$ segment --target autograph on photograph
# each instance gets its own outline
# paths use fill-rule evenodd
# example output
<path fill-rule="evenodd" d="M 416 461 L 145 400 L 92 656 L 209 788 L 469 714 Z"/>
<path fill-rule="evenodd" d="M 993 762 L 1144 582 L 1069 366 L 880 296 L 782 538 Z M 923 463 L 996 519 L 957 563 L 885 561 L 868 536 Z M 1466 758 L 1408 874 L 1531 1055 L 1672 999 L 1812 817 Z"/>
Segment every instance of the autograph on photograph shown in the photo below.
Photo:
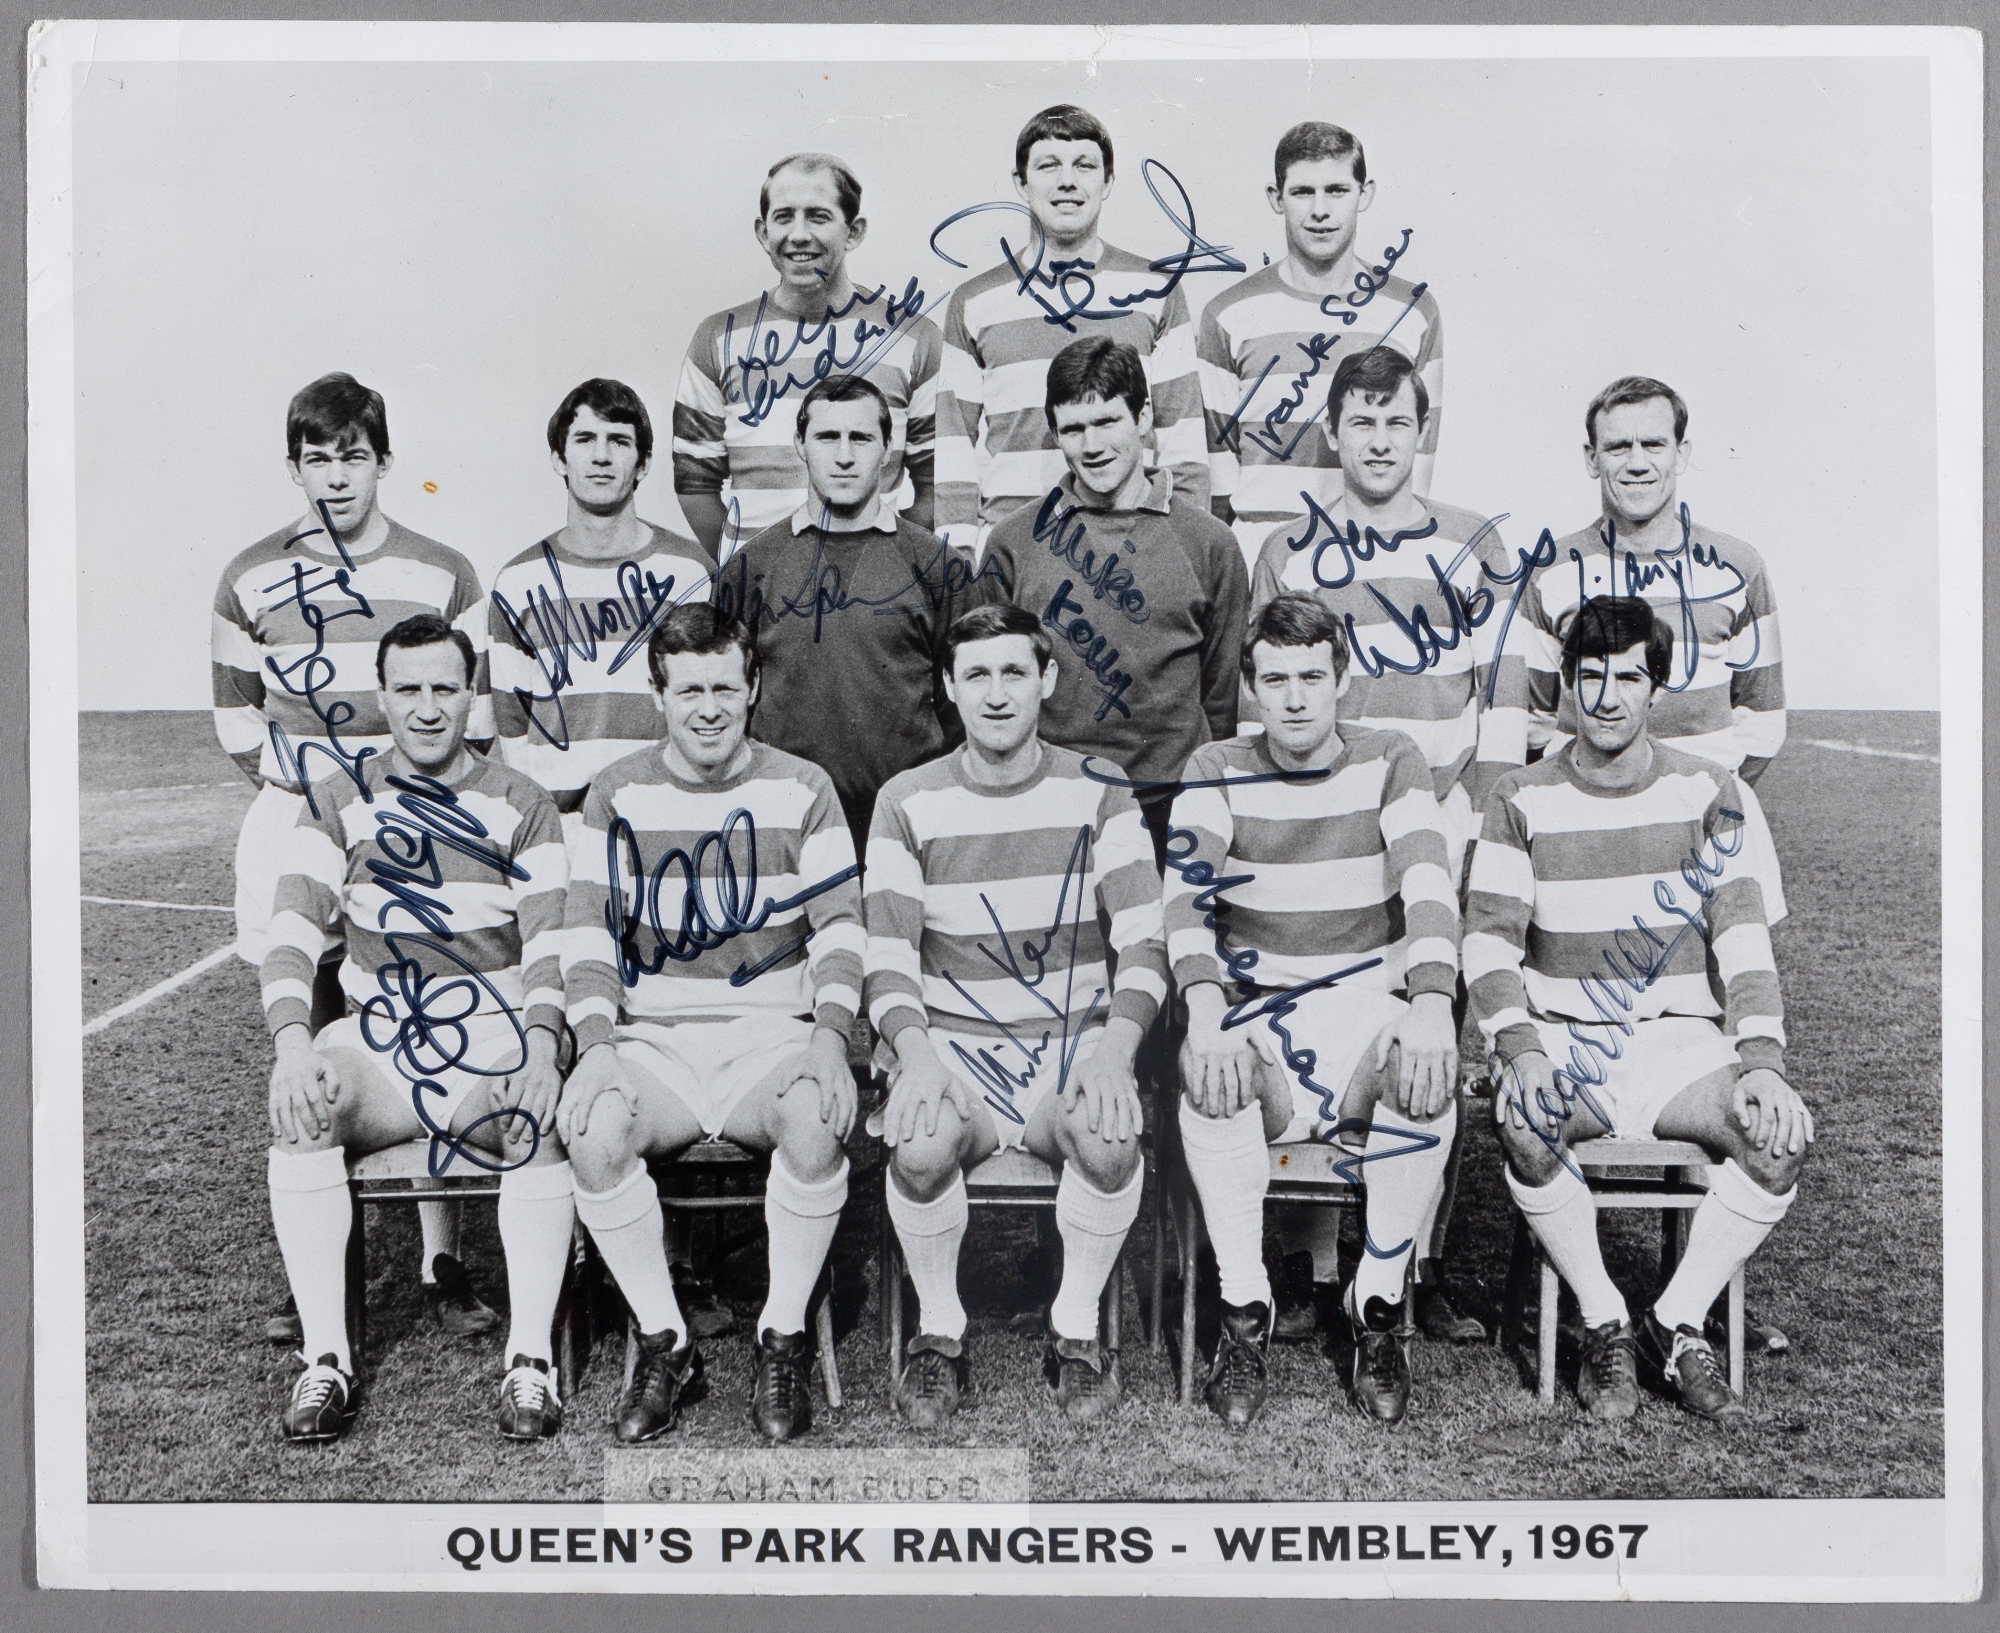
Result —
<path fill-rule="evenodd" d="M 760 425 L 791 392 L 807 388 L 829 377 L 862 375 L 883 358 L 922 311 L 927 297 L 913 275 L 900 295 L 888 295 L 886 283 L 870 291 L 857 290 L 837 309 L 829 307 L 818 321 L 795 318 L 790 324 L 766 319 L 770 295 L 762 295 L 739 352 L 735 348 L 734 314 L 726 321 L 722 341 L 730 378 L 725 384 L 726 400 L 744 405 L 737 419 L 746 426 Z M 802 378 L 788 366 L 801 351 L 809 352 L 809 370 Z M 844 338 L 853 348 L 844 357 L 839 348 Z M 850 328 L 843 321 L 858 310 Z"/>
<path fill-rule="evenodd" d="M 755 584 L 748 582 L 749 562 L 739 551 L 717 573 L 716 605 L 727 615 L 741 619 L 757 631 L 793 618 L 812 620 L 814 644 L 823 640 L 826 617 L 858 608 L 875 615 L 886 615 L 907 604 L 921 604 L 940 615 L 981 582 L 999 577 L 999 563 L 990 559 L 975 567 L 970 558 L 942 541 L 928 557 L 912 566 L 908 580 L 885 594 L 867 597 L 849 589 L 841 567 L 826 556 L 827 531 L 825 518 L 814 531 L 814 552 L 800 576 L 797 587 L 788 593 L 765 588 L 761 574 Z"/>

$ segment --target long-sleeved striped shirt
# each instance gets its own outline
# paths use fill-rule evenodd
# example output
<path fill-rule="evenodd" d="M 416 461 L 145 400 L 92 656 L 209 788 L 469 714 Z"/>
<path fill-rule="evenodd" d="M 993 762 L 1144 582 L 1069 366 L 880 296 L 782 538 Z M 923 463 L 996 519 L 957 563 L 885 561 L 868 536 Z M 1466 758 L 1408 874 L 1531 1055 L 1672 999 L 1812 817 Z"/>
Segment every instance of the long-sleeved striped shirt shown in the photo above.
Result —
<path fill-rule="evenodd" d="M 488 682 L 486 608 L 475 572 L 459 553 L 390 521 L 387 540 L 348 568 L 321 532 L 282 528 L 238 555 L 222 574 L 213 609 L 211 640 L 216 731 L 223 747 L 251 779 L 303 791 L 339 767 L 335 749 L 352 765 L 358 752 L 373 760 L 387 754 L 392 740 L 379 704 L 375 660 L 380 639 L 399 622 L 418 613 L 437 613 L 470 637 L 477 656 L 468 738 L 484 742 L 495 734 Z"/>
<path fill-rule="evenodd" d="M 1007 788 L 974 784 L 963 772 L 964 749 L 893 777 L 880 792 L 868 845 L 865 884 L 868 1012 L 877 1032 L 891 1041 L 907 1026 L 928 1024 L 995 1040 L 1011 1036 L 1030 1052 L 1110 1018 L 1127 1018 L 1146 1029 L 1167 994 L 1158 882 L 1150 843 L 1129 790 L 1084 776 L 1082 756 L 1044 741 L 1040 764 L 1031 778 Z M 1116 766 L 1099 759 L 1094 768 L 1118 778 Z"/>
<path fill-rule="evenodd" d="M 1132 510 L 1085 508 L 1067 471 L 1044 505 L 1018 511 L 992 532 L 969 600 L 1010 601 L 1038 616 L 1054 641 L 1059 678 L 1040 719 L 1047 740 L 1116 761 L 1141 782 L 1169 785 L 1198 743 L 1234 734 L 1249 589 L 1242 558 L 1228 529 L 1206 510 L 1174 493 L 1163 473 L 1154 473 L 1146 497 Z"/>
<path fill-rule="evenodd" d="M 471 1014 L 514 1013 L 522 1026 L 559 1030 L 563 1015 L 559 960 L 569 879 L 560 818 L 544 790 L 499 760 L 475 755 L 473 773 L 453 788 L 375 756 L 362 766 L 367 795 L 344 773 L 320 781 L 312 804 L 302 805 L 275 897 L 270 949 L 261 967 L 262 998 L 271 1030 L 309 1022 L 314 978 L 322 952 L 345 933 L 340 979 L 351 1010 L 360 1010 L 370 1039 L 388 1051 L 400 1032 L 417 1066 L 438 1061 L 422 1042 L 426 1025 L 436 1031 L 432 1049 L 449 1045 L 449 1023 Z"/>
<path fill-rule="evenodd" d="M 659 744 L 616 762 L 593 780 L 583 807 L 583 828 L 572 840 L 563 970 L 568 1014 L 580 1052 L 609 1039 L 619 1019 L 674 1022 L 733 1019 L 756 1013 L 806 1015 L 845 1033 L 859 1009 L 863 942 L 855 851 L 830 779 L 819 766 L 748 739 L 749 755 L 740 771 L 715 785 L 682 782 L 669 768 Z"/>
<path fill-rule="evenodd" d="M 1140 356 L 1149 384 L 1158 465 L 1171 473 L 1175 493 L 1197 507 L 1208 506 L 1209 480 L 1194 329 L 1184 291 L 1176 286 L 1164 300 L 1136 298 L 1168 281 L 1139 256 L 1104 244 L 1095 262 L 1067 261 L 1061 278 L 1042 268 L 1026 278 L 1005 263 L 960 285 L 949 300 L 944 325 L 944 359 L 938 409 L 936 529 L 964 548 L 973 548 L 975 526 L 991 526 L 1025 503 L 1039 500 L 1065 476 L 1065 463 L 1046 417 L 1047 366 L 1058 352 L 1076 340 L 1102 334 L 1131 345 Z"/>
<path fill-rule="evenodd" d="M 1430 772 L 1415 744 L 1399 733 L 1343 728 L 1341 754 L 1327 771 L 1304 777 L 1281 773 L 1261 736 L 1203 745 L 1188 761 L 1173 809 L 1164 902 L 1168 950 L 1177 983 L 1220 982 L 1232 1000 L 1286 989 L 1339 975 L 1345 988 L 1453 995 L 1457 978 L 1458 900 Z"/>
<path fill-rule="evenodd" d="M 675 604 L 708 599 L 714 563 L 705 547 L 649 523 L 650 540 L 635 556 L 612 561 L 586 558 L 562 549 L 555 536 L 521 553 L 500 569 L 490 599 L 492 705 L 501 750 L 509 764 L 526 773 L 550 792 L 562 812 L 578 811 L 590 781 L 611 763 L 657 740 L 662 721 L 651 697 L 646 640 Z"/>
<path fill-rule="evenodd" d="M 1282 591 L 1310 592 L 1342 620 L 1349 644 L 1351 682 L 1337 705 L 1338 719 L 1371 729 L 1401 731 L 1416 742 L 1431 768 L 1439 801 L 1460 781 L 1477 806 L 1500 773 L 1525 761 L 1529 701 L 1526 666 L 1517 640 L 1498 650 L 1510 603 L 1508 588 L 1493 577 L 1515 574 L 1497 530 L 1471 511 L 1425 501 L 1423 520 L 1383 536 L 1353 522 L 1342 499 L 1326 508 L 1331 525 L 1272 530 L 1252 576 L 1253 614 Z"/>
<path fill-rule="evenodd" d="M 904 297 L 860 289 L 838 315 L 808 323 L 776 311 L 765 294 L 712 315 L 697 326 L 679 378 L 673 417 L 674 484 L 677 494 L 707 493 L 735 502 L 733 537 L 746 540 L 789 516 L 807 497 L 807 472 L 794 444 L 799 401 L 822 376 L 860 375 L 881 390 L 891 409 L 892 431 L 879 491 L 894 496 L 906 470 L 920 486 L 932 482 L 943 342 L 937 325 L 903 302 L 922 291 L 906 290 Z"/>
<path fill-rule="evenodd" d="M 1197 339 L 1213 493 L 1229 499 L 1241 536 L 1248 546 L 1309 514 L 1302 493 L 1325 506 L 1341 489 L 1338 456 L 1324 435 L 1328 394 L 1335 371 L 1346 357 L 1388 343 L 1412 359 L 1428 393 L 1429 408 L 1418 451 L 1436 452 L 1443 399 L 1443 333 L 1439 305 L 1431 294 L 1392 274 L 1357 308 L 1349 295 L 1320 296 L 1296 289 L 1283 278 L 1281 262 L 1255 270 L 1212 300 L 1204 310 Z"/>
<path fill-rule="evenodd" d="M 1672 675 L 1654 701 L 1650 730 L 1656 739 L 1736 771 L 1754 784 L 1783 744 L 1786 728 L 1781 648 L 1774 596 L 1765 564 L 1751 545 L 1691 521 L 1672 549 L 1639 552 L 1616 543 L 1610 521 L 1602 521 L 1555 542 L 1555 562 L 1535 570 L 1518 615 L 1532 701 L 1531 742 L 1554 745 L 1575 734 L 1575 700 L 1560 684 L 1561 637 L 1581 601 L 1600 595 L 1644 596 L 1675 635 Z"/>
<path fill-rule="evenodd" d="M 1544 1049 L 1531 1018 L 1617 1026 L 1667 1015 L 1719 1018 L 1745 1066 L 1782 1070 L 1785 1038 L 1778 982 L 1759 883 L 1745 865 L 1741 794 L 1729 771 L 1655 740 L 1650 773 L 1630 790 L 1592 788 L 1576 774 L 1570 747 L 1502 779 L 1489 803 L 1472 863 L 1463 956 L 1471 1008 L 1491 1046 L 1504 1058 Z"/>

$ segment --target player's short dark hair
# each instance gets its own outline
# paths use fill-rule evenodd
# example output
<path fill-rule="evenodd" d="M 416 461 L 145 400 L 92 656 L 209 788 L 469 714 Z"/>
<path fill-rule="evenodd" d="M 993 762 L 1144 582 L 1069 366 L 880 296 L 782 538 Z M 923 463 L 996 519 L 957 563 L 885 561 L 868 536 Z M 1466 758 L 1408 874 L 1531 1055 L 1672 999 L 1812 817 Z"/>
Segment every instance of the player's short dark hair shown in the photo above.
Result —
<path fill-rule="evenodd" d="M 1609 658 L 1644 643 L 1646 669 L 1656 689 L 1670 680 L 1674 635 L 1672 629 L 1656 616 L 1650 603 L 1641 597 L 1604 595 L 1585 600 L 1570 617 L 1563 631 L 1561 672 L 1564 683 L 1574 688 L 1580 662 L 1584 657 Z"/>
<path fill-rule="evenodd" d="M 1585 417 L 1587 445 L 1595 447 L 1595 424 L 1599 415 L 1613 408 L 1662 398 L 1671 405 L 1676 443 L 1684 440 L 1688 414 L 1684 401 L 1671 387 L 1657 379 L 1641 376 L 1627 376 L 1616 380 L 1599 392 L 1589 405 Z"/>
<path fill-rule="evenodd" d="M 288 458 L 296 464 L 307 441 L 343 450 L 365 440 L 379 460 L 391 454 L 384 399 L 379 392 L 365 387 L 346 372 L 333 372 L 319 377 L 295 394 L 288 407 L 286 426 Z"/>
<path fill-rule="evenodd" d="M 1069 104 L 1059 104 L 1041 110 L 1022 128 L 1015 145 L 1015 176 L 1024 181 L 1028 157 L 1035 143 L 1042 140 L 1075 141 L 1092 141 L 1099 146 L 1106 177 L 1112 176 L 1114 169 L 1113 143 L 1107 130 L 1095 116 L 1083 108 Z"/>
<path fill-rule="evenodd" d="M 1245 684 L 1254 684 L 1255 667 L 1254 648 L 1260 642 L 1282 647 L 1310 647 L 1325 643 L 1330 644 L 1336 681 L 1345 675 L 1349 664 L 1348 645 L 1340 618 L 1317 597 L 1306 592 L 1290 591 L 1278 594 L 1255 614 L 1250 623 L 1239 660 Z"/>
<path fill-rule="evenodd" d="M 567 435 L 579 410 L 587 408 L 604 421 L 632 426 L 641 467 L 649 465 L 654 443 L 653 431 L 648 413 L 637 392 L 623 382 L 595 376 L 576 386 L 564 397 L 548 423 L 547 438 L 550 450 L 560 459 L 565 455 Z"/>
<path fill-rule="evenodd" d="M 802 441 L 809 430 L 810 411 L 815 404 L 829 400 L 843 401 L 862 396 L 872 397 L 876 403 L 880 428 L 885 446 L 891 441 L 893 422 L 890 406 L 885 395 L 873 382 L 862 376 L 829 376 L 818 381 L 809 389 L 800 402 L 796 423 L 796 435 Z"/>
<path fill-rule="evenodd" d="M 962 645 L 1012 635 L 1022 635 L 1029 639 L 1040 672 L 1045 672 L 1053 654 L 1052 642 L 1041 620 L 1028 609 L 1009 603 L 991 603 L 960 614 L 948 628 L 942 641 L 942 667 L 947 677 L 953 672 L 957 651 Z"/>
<path fill-rule="evenodd" d="M 1324 121 L 1305 121 L 1291 127 L 1280 139 L 1275 152 L 1274 163 L 1276 186 L 1283 191 L 1289 169 L 1294 163 L 1351 158 L 1353 176 L 1357 184 L 1365 184 L 1367 180 L 1365 153 L 1361 142 L 1343 127 Z"/>
<path fill-rule="evenodd" d="M 707 602 L 688 602 L 675 607 L 652 633 L 647 648 L 649 673 L 655 688 L 664 690 L 667 683 L 667 659 L 674 654 L 714 655 L 734 648 L 741 653 L 746 687 L 755 683 L 759 666 L 755 640 L 749 627 L 733 615 Z"/>
<path fill-rule="evenodd" d="M 1058 408 L 1095 398 L 1105 402 L 1123 400 L 1136 421 L 1148 399 L 1149 387 L 1144 366 L 1136 349 L 1129 344 L 1101 334 L 1078 339 L 1063 347 L 1050 362 L 1046 378 L 1045 413 L 1052 430 Z"/>
<path fill-rule="evenodd" d="M 838 205 L 845 221 L 851 224 L 859 214 L 862 200 L 862 184 L 845 162 L 835 156 L 820 152 L 800 152 L 782 158 L 771 166 L 760 189 L 760 220 L 768 216 L 770 182 L 779 172 L 788 168 L 824 172 L 832 176 Z"/>
<path fill-rule="evenodd" d="M 454 627 L 439 614 L 426 612 L 413 615 L 393 626 L 378 642 L 376 661 L 378 686 L 386 688 L 386 655 L 391 648 L 416 649 L 450 642 L 457 647 L 464 661 L 468 686 L 475 681 L 477 662 L 473 643 L 465 632 Z"/>
<path fill-rule="evenodd" d="M 1337 431 L 1342 405 L 1349 392 L 1360 391 L 1366 401 L 1381 407 L 1394 397 L 1406 379 L 1412 383 L 1419 427 L 1428 417 L 1429 397 L 1426 387 L 1412 360 L 1394 346 L 1378 344 L 1363 352 L 1349 353 L 1335 369 L 1328 399 L 1329 422 Z"/>

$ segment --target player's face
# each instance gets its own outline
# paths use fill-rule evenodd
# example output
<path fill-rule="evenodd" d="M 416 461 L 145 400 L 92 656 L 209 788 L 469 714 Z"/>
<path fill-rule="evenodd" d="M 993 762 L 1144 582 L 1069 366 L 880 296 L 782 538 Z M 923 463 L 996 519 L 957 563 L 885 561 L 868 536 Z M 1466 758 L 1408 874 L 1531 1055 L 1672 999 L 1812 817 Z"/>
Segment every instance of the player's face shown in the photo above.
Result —
<path fill-rule="evenodd" d="M 1360 213 L 1373 201 L 1374 182 L 1358 183 L 1353 176 L 1354 158 L 1299 160 L 1288 167 L 1283 188 L 1271 184 L 1266 190 L 1270 207 L 1284 218 L 1288 252 L 1307 262 L 1328 267 L 1353 246 Z"/>
<path fill-rule="evenodd" d="M 847 255 L 860 244 L 866 232 L 866 220 L 858 217 L 850 223 L 843 217 L 833 176 L 829 171 L 791 168 L 768 178 L 768 211 L 755 225 L 756 237 L 778 273 L 782 287 L 809 306 L 841 277 Z"/>
<path fill-rule="evenodd" d="M 1339 423 L 1331 438 L 1339 454 L 1344 483 L 1378 504 L 1394 496 L 1410 482 L 1422 429 L 1418 416 L 1413 382 L 1407 378 L 1400 382 L 1394 395 L 1383 403 L 1361 389 L 1349 389 L 1342 400 Z"/>
<path fill-rule="evenodd" d="M 1692 445 L 1675 437 L 1672 406 L 1665 398 L 1648 398 L 1636 403 L 1622 404 L 1602 411 L 1596 418 L 1595 441 L 1584 449 L 1587 468 L 1599 481 L 1605 510 L 1615 519 L 1635 526 L 1646 522 L 1673 504 L 1679 476 L 1686 468 Z"/>
<path fill-rule="evenodd" d="M 743 654 L 734 646 L 714 654 L 677 653 L 666 658 L 666 686 L 654 690 L 655 701 L 666 721 L 669 740 L 688 762 L 703 769 L 727 765 L 742 743 L 757 688 L 745 680 Z"/>
<path fill-rule="evenodd" d="M 463 744 L 474 695 L 457 642 L 444 641 L 415 648 L 391 648 L 385 656 L 379 697 L 396 747 L 417 770 L 430 773 L 444 768 L 454 760 Z"/>
<path fill-rule="evenodd" d="M 874 497 L 888 450 L 881 428 L 879 407 L 875 399 L 859 391 L 849 398 L 826 398 L 813 405 L 806 430 L 795 442 L 806 467 L 815 510 L 823 504 L 840 513 L 851 514 Z"/>
<path fill-rule="evenodd" d="M 1095 141 L 1044 139 L 1034 143 L 1028 154 L 1023 174 L 1016 178 L 1016 189 L 1051 242 L 1066 246 L 1080 245 L 1093 235 L 1113 180 L 1105 170 L 1101 148 Z"/>
<path fill-rule="evenodd" d="M 946 693 L 959 710 L 968 738 L 992 758 L 1002 758 L 1020 748 L 1037 729 L 1041 702 L 1053 693 L 1058 668 L 1052 659 L 1045 670 L 1038 666 L 1032 644 L 1026 635 L 1008 634 L 981 641 L 966 642 L 956 649 L 951 673 L 946 679 Z"/>
<path fill-rule="evenodd" d="M 1333 648 L 1329 641 L 1313 646 L 1282 646 L 1259 640 L 1253 650 L 1252 697 L 1270 740 L 1296 759 L 1309 759 L 1325 747 L 1335 731 L 1337 699 L 1345 688 L 1335 671 Z"/>
<path fill-rule="evenodd" d="M 551 461 L 579 506 L 596 515 L 614 515 L 630 501 L 647 468 L 640 463 L 636 430 L 631 424 L 603 419 L 587 406 L 578 407 L 560 452 Z"/>
<path fill-rule="evenodd" d="M 1644 642 L 1609 657 L 1583 657 L 1578 665 L 1575 685 L 1579 734 L 1602 755 L 1615 756 L 1630 747 L 1646 731 L 1655 688 L 1646 666 Z"/>
<path fill-rule="evenodd" d="M 1143 459 L 1143 438 L 1153 423 L 1150 403 L 1142 403 L 1137 419 L 1122 397 L 1108 401 L 1093 398 L 1055 408 L 1054 428 L 1059 447 L 1079 486 L 1107 500 L 1122 490 Z"/>
<path fill-rule="evenodd" d="M 311 516 L 320 518 L 322 502 L 337 531 L 346 539 L 364 529 L 376 510 L 378 479 L 391 468 L 391 456 L 377 457 L 365 437 L 343 445 L 302 442 L 299 459 L 287 463 L 293 480 L 305 491 Z"/>

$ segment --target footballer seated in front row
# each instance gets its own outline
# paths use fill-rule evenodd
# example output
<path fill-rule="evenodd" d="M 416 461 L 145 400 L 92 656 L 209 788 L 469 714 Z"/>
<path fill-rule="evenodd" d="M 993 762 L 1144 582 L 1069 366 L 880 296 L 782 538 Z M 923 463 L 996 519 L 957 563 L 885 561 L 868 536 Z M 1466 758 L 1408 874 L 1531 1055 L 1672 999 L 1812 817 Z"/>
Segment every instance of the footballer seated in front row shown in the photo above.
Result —
<path fill-rule="evenodd" d="M 534 1440 L 557 1431 L 563 1411 L 551 1356 L 551 1327 L 570 1248 L 574 1217 L 570 1167 L 551 1132 L 560 1088 L 556 1046 L 563 1021 L 559 960 L 568 873 L 559 816 L 549 796 L 527 777 L 466 747 L 466 725 L 474 704 L 475 651 L 466 633 L 428 612 L 401 621 L 379 641 L 375 668 L 393 748 L 318 783 L 302 804 L 283 857 L 260 985 L 277 1053 L 269 1090 L 271 1212 L 311 1364 L 296 1381 L 283 1424 L 288 1441 L 336 1440 L 357 1411 L 356 1383 L 345 1318 L 346 1254 L 351 1218 L 347 1160 L 429 1135 L 442 1172 L 501 1169 L 498 1214 L 512 1314 L 498 1426 L 507 1439 Z M 343 936 L 346 1014 L 313 1036 L 308 1027 L 315 972 L 324 949 Z"/>
<path fill-rule="evenodd" d="M 1744 1413 L 1702 1329 L 1711 1303 L 1789 1209 L 1814 1131 L 1812 1115 L 1783 1076 L 1783 1014 L 1759 880 L 1749 864 L 1743 797 L 1732 772 L 1654 739 L 1648 725 L 1658 692 L 1670 679 L 1674 634 L 1641 598 L 1604 596 L 1583 602 L 1563 632 L 1561 679 L 1576 699 L 1577 736 L 1557 753 L 1498 782 L 1471 867 L 1463 956 L 1471 1005 L 1492 1050 L 1499 1126 L 1514 1198 L 1551 1263 L 1576 1292 L 1586 1330 L 1577 1394 L 1591 1417 L 1628 1418 L 1637 1410 L 1638 1363 L 1691 1413 L 1714 1420 Z M 1602 1136 L 1693 1141 L 1715 1161 L 1677 1269 L 1636 1325 L 1602 1261 L 1593 1197 L 1567 1153 L 1580 1141 Z"/>
<path fill-rule="evenodd" d="M 1098 1335 L 1100 1299 L 1140 1205 L 1142 1116 L 1133 1070 L 1135 1051 L 1167 991 L 1158 880 L 1139 809 L 1118 765 L 1085 757 L 1043 740 L 1037 727 L 1058 677 L 1049 634 L 1033 611 L 996 603 L 960 615 L 945 632 L 945 686 L 965 725 L 966 745 L 888 780 L 877 800 L 866 858 L 867 1001 L 891 1087 L 879 1129 L 890 1149 L 886 1204 L 920 1301 L 919 1329 L 897 1361 L 894 1405 L 914 1427 L 936 1429 L 955 1412 L 968 1373 L 957 1263 L 969 1216 L 964 1172 L 1011 1146 L 1061 1167 L 1055 1209 L 1063 1259 L 1044 1367 L 1058 1406 L 1072 1421 L 1091 1421 L 1117 1409 L 1123 1387 Z"/>
<path fill-rule="evenodd" d="M 576 1170 L 576 1209 L 629 1305 L 638 1330 L 636 1366 L 614 1421 L 619 1441 L 646 1442 L 668 1432 L 702 1367 L 675 1292 L 663 1241 L 661 1203 L 645 1159 L 674 1156 L 708 1138 L 771 1154 L 765 1205 L 770 1286 L 759 1318 L 751 1419 L 768 1439 L 786 1441 L 811 1426 L 806 1312 L 848 1194 L 844 1146 L 858 1100 L 845 1042 L 860 1003 L 863 937 L 855 851 L 831 780 L 821 768 L 745 735 L 759 680 L 755 643 L 744 626 L 708 604 L 682 604 L 649 638 L 648 666 L 665 733 L 659 742 L 616 761 L 592 780 L 573 842 L 563 978 L 580 1059 L 563 1090 L 559 1124 Z"/>
<path fill-rule="evenodd" d="M 1309 593 L 1279 593 L 1251 620 L 1240 665 L 1264 733 L 1201 746 L 1187 762 L 1168 835 L 1165 920 L 1172 970 L 1189 1008 L 1178 1128 L 1217 1260 L 1224 1309 L 1206 1399 L 1231 1430 L 1244 1431 L 1264 1404 L 1272 1290 L 1261 1252 L 1263 1205 L 1271 1178 L 1268 1145 L 1316 1140 L 1348 1147 L 1348 1169 L 1367 1183 L 1365 1251 L 1344 1296 L 1355 1345 L 1350 1383 L 1355 1409 L 1392 1428 L 1406 1415 L 1412 1383 L 1402 1321 L 1413 1247 L 1437 1208 L 1457 1120 L 1457 1041 L 1451 1006 L 1457 978 L 1457 898 L 1441 811 L 1425 757 L 1407 735 L 1337 723 L 1337 703 L 1349 683 L 1349 654 L 1340 619 Z"/>

